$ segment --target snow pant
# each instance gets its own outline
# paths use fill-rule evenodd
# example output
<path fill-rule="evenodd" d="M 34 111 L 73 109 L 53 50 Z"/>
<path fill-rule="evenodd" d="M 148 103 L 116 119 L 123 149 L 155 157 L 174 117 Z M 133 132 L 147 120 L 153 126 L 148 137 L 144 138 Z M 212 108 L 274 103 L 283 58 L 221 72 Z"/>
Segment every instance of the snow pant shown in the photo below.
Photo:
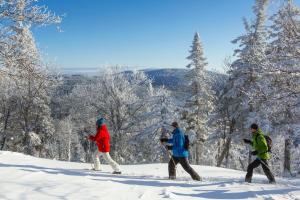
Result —
<path fill-rule="evenodd" d="M 175 179 L 176 177 L 176 166 L 179 162 L 180 163 L 184 170 L 188 173 L 189 173 L 193 180 L 197 180 L 200 181 L 201 179 L 201 178 L 197 173 L 190 165 L 188 161 L 188 158 L 182 157 L 175 157 L 173 155 L 169 162 L 168 166 L 169 174 L 169 178 L 171 179 Z"/>
<path fill-rule="evenodd" d="M 100 165 L 100 161 L 99 157 L 101 154 L 106 161 L 112 168 L 114 171 L 115 172 L 120 172 L 120 167 L 111 157 L 109 153 L 110 152 L 102 152 L 96 151 L 94 157 L 94 166 L 95 170 L 101 170 Z"/>
<path fill-rule="evenodd" d="M 271 183 L 275 182 L 275 180 L 274 176 L 271 171 L 268 164 L 267 160 L 257 158 L 251 163 L 249 165 L 247 169 L 247 173 L 245 179 L 245 181 L 250 183 L 252 180 L 253 172 L 254 168 L 256 168 L 260 165 L 262 166 L 263 170 L 269 181 Z"/>

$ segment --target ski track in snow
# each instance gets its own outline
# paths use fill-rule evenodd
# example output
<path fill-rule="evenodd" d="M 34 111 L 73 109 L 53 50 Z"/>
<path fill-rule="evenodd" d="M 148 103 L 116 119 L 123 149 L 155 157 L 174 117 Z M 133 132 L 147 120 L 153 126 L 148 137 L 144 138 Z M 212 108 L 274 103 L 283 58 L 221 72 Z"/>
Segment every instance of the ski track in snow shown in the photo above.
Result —
<path fill-rule="evenodd" d="M 97 172 L 89 170 L 90 164 L 76 163 L 72 163 L 36 158 L 17 153 L 0 151 L 0 199 L 11 200 L 19 199 L 26 200 L 45 200 L 50 199 L 73 200 L 77 199 L 118 200 L 149 200 L 170 199 L 175 200 L 210 199 L 220 200 L 227 199 L 237 199 L 280 200 L 300 200 L 300 179 L 285 179 L 277 178 L 277 185 L 268 185 L 265 176 L 255 174 L 251 184 L 243 182 L 245 172 L 213 167 L 201 166 L 193 166 L 205 180 L 201 182 L 192 181 L 190 177 L 186 174 L 180 166 L 177 167 L 178 180 L 172 181 L 167 179 L 167 164 L 126 165 L 122 167 L 123 171 L 123 175 L 113 175 L 109 166 L 103 165 L 103 171 Z"/>

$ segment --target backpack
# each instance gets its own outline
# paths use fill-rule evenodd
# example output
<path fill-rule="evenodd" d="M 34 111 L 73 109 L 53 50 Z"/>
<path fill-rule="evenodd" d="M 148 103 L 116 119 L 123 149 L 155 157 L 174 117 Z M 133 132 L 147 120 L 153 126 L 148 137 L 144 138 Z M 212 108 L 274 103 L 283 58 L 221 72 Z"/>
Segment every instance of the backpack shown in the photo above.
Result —
<path fill-rule="evenodd" d="M 263 136 L 265 137 L 267 144 L 268 148 L 268 152 L 271 152 L 272 146 L 272 140 L 270 136 L 266 135 Z"/>
<path fill-rule="evenodd" d="M 268 150 L 267 152 L 271 152 L 272 146 L 272 141 L 271 137 L 267 135 L 263 135 L 265 139 L 267 144 Z M 258 135 L 256 138 L 256 142 L 257 144 L 257 139 Z"/>
<path fill-rule="evenodd" d="M 190 143 L 188 135 L 184 135 L 185 140 L 184 143 L 184 149 L 189 150 L 190 146 Z"/>

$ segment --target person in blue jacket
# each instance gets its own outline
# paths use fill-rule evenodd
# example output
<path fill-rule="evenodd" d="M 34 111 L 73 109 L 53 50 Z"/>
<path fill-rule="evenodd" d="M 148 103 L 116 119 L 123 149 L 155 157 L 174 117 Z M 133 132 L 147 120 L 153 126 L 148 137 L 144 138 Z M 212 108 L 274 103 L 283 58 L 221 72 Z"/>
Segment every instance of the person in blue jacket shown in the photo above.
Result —
<path fill-rule="evenodd" d="M 172 133 L 173 137 L 171 138 L 173 139 L 163 138 L 160 139 L 162 143 L 165 142 L 171 145 L 165 146 L 169 149 L 167 150 L 172 150 L 172 156 L 170 160 L 168 165 L 169 175 L 169 179 L 173 179 L 172 180 L 176 179 L 176 166 L 179 162 L 186 172 L 190 174 L 193 180 L 201 181 L 201 178 L 197 173 L 190 165 L 188 159 L 189 152 L 188 151 L 185 147 L 185 137 L 183 132 L 179 127 L 178 123 L 173 121 L 172 126 L 174 129 Z"/>

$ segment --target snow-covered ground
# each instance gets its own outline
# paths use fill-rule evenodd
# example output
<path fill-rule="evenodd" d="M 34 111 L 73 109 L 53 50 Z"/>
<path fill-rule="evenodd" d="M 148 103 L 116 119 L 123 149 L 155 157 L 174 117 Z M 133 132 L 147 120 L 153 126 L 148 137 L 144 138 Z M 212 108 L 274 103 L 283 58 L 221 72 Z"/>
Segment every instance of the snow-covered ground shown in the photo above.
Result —
<path fill-rule="evenodd" d="M 300 179 L 277 179 L 278 183 L 274 185 L 267 184 L 266 177 L 255 174 L 253 183 L 249 184 L 243 182 L 245 173 L 238 171 L 212 167 L 200 166 L 194 166 L 197 171 L 203 176 L 204 182 L 198 182 L 192 181 L 179 165 L 177 169 L 178 175 L 178 180 L 174 181 L 167 180 L 167 164 L 128 165 L 122 167 L 123 171 L 123 175 L 111 175 L 111 170 L 109 166 L 103 166 L 103 171 L 99 172 L 94 172 L 86 169 L 91 168 L 91 164 L 72 163 L 36 158 L 17 153 L 0 151 L 0 199 L 44 200 L 49 199 L 69 199 L 73 200 L 77 199 L 118 200 L 129 200 L 142 199 L 146 200 L 169 199 L 187 200 L 188 199 L 278 199 L 300 199 Z"/>

